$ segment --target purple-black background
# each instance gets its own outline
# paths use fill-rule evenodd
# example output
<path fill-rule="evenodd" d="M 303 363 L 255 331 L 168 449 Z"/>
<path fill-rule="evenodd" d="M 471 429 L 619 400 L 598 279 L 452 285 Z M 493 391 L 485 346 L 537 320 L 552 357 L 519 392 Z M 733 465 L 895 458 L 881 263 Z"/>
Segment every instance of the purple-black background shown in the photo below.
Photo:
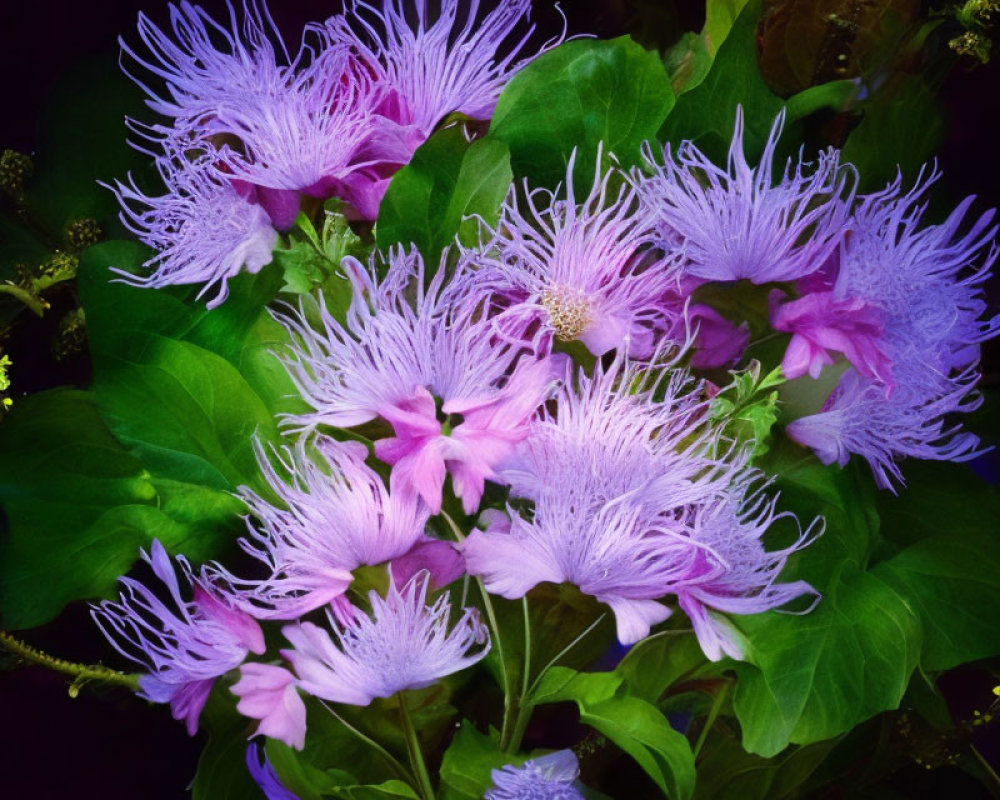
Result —
<path fill-rule="evenodd" d="M 0 674 L 0 797 L 39 800 L 66 798 L 114 800 L 174 800 L 185 797 L 202 743 L 201 736 L 190 740 L 163 707 L 152 707 L 115 689 L 83 690 L 76 699 L 69 699 L 63 677 L 34 667 Z M 0 20 L 0 73 L 2 77 L 0 147 L 30 152 L 34 146 L 37 121 L 47 94 L 60 75 L 82 57 L 113 49 L 119 33 L 133 41 L 136 12 L 142 9 L 159 21 L 165 18 L 166 0 L 92 0 L 71 3 L 21 0 L 7 5 Z M 987 67 L 951 73 L 941 97 L 949 116 L 948 134 L 938 160 L 946 175 L 938 191 L 956 198 L 973 192 L 981 197 L 980 209 L 1000 205 L 1000 159 L 997 146 L 996 105 L 1000 91 L 1000 59 Z M 99 637 L 84 607 L 70 607 L 57 622 L 26 636 L 35 645 L 68 659 L 92 662 L 108 658 L 109 648 Z M 572 0 L 563 4 L 571 33 L 590 32 L 606 38 L 629 32 L 624 0 Z M 271 12 L 291 43 L 305 22 L 322 19 L 339 10 L 338 0 L 273 0 Z M 988 688 L 983 674 L 971 671 L 950 676 L 946 688 L 957 716 L 968 718 L 976 701 Z M 906 782 L 905 797 L 974 796 L 975 788 L 946 787 L 931 773 Z M 703 20 L 704 0 L 669 4 L 681 30 L 699 30 Z M 35 388 L 67 382 L 77 376 L 53 374 L 46 364 L 32 371 L 30 364 L 25 376 Z M 536 3 L 536 19 L 543 31 L 558 31 L 562 25 L 549 0 Z M 997 386 L 997 349 L 994 345 L 986 359 L 986 383 Z M 983 744 L 997 767 L 1000 750 L 988 741 Z M 201 4 L 213 12 L 224 8 L 221 0 L 204 0 Z"/>

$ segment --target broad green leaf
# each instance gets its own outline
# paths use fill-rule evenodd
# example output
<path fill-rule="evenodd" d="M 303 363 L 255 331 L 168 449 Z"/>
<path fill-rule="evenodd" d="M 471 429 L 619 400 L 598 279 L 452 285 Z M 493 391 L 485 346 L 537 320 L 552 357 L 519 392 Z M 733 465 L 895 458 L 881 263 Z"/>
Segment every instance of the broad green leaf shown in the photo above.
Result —
<path fill-rule="evenodd" d="M 863 106 L 864 117 L 848 137 L 842 150 L 842 160 L 855 165 L 858 170 L 860 187 L 864 190 L 877 190 L 896 177 L 898 169 L 906 180 L 912 181 L 924 164 L 932 158 L 944 136 L 945 126 L 935 92 L 919 76 L 909 76 L 899 82 L 888 85 L 874 94 Z"/>
<path fill-rule="evenodd" d="M 664 66 L 657 53 L 647 51 L 626 36 L 609 41 L 586 39 L 568 41 L 533 61 L 510 81 L 500 98 L 491 123 L 490 135 L 508 144 L 515 175 L 529 178 L 533 185 L 553 187 L 565 179 L 570 154 L 578 148 L 574 174 L 581 187 L 590 187 L 599 141 L 626 166 L 637 162 L 641 143 L 654 138 L 675 101 Z"/>
<path fill-rule="evenodd" d="M 747 5 L 747 0 L 707 0 L 705 5 L 706 15 L 703 33 L 709 53 L 714 55 L 730 33 L 743 8 Z"/>
<path fill-rule="evenodd" d="M 1000 653 L 1000 622 L 992 607 L 1000 585 L 1000 538 L 996 534 L 1000 512 L 1000 492 L 977 476 L 967 465 L 912 460 L 905 465 L 907 484 L 897 496 L 884 491 L 878 498 L 883 543 L 878 554 L 888 559 L 877 565 L 873 571 L 907 597 L 923 622 L 923 650 L 921 661 L 924 670 L 942 670 L 969 661 Z"/>
<path fill-rule="evenodd" d="M 694 757 L 686 737 L 671 727 L 667 719 L 656 707 L 637 697 L 619 696 L 591 705 L 580 703 L 580 720 L 604 735 L 633 758 L 671 800 L 684 800 L 692 796 L 695 783 Z"/>
<path fill-rule="evenodd" d="M 664 63 L 670 78 L 672 90 L 678 96 L 693 89 L 705 78 L 711 67 L 713 58 L 707 47 L 703 36 L 690 31 L 684 33 L 681 37 L 664 55 Z"/>
<path fill-rule="evenodd" d="M 655 704 L 667 689 L 683 676 L 702 676 L 719 668 L 716 664 L 707 660 L 693 632 L 668 630 L 653 635 L 635 645 L 616 668 L 615 672 L 623 677 L 630 693 Z"/>
<path fill-rule="evenodd" d="M 694 788 L 694 757 L 687 739 L 671 727 L 663 713 L 646 700 L 620 692 L 625 678 L 616 672 L 580 673 L 568 668 L 554 667 L 545 674 L 531 698 L 533 704 L 574 701 L 579 709 L 581 722 L 594 728 L 631 756 L 672 800 L 690 798 Z"/>
<path fill-rule="evenodd" d="M 185 480 L 220 489 L 229 489 L 251 482 L 258 472 L 252 446 L 253 437 L 277 439 L 276 425 L 267 407 L 234 366 L 221 357 L 191 343 L 132 330 L 113 360 L 108 359 L 102 372 L 95 376 L 95 389 L 103 415 L 114 432 L 150 470 L 169 478 Z"/>
<path fill-rule="evenodd" d="M 828 580 L 821 603 L 808 615 L 798 616 L 775 612 L 738 618 L 737 623 L 751 642 L 750 662 L 735 665 L 739 679 L 733 704 L 742 728 L 744 749 L 766 757 L 777 754 L 790 743 L 807 744 L 835 737 L 876 713 L 898 707 L 918 659 L 920 644 L 920 623 L 907 601 L 886 582 L 848 562 Z"/>
<path fill-rule="evenodd" d="M 902 594 L 916 611 L 923 625 L 923 645 L 921 664 L 926 670 L 946 670 L 966 662 L 1000 654 L 1000 622 L 996 602 L 1000 594 L 1000 542 L 994 518 L 992 527 L 976 530 L 948 527 L 935 536 L 920 541 L 875 568 L 875 574 Z"/>
<path fill-rule="evenodd" d="M 276 269 L 233 279 L 229 300 L 212 312 L 186 298 L 184 290 L 153 290 L 114 283 L 109 267 L 136 270 L 150 251 L 130 242 L 108 242 L 89 249 L 81 261 L 79 284 L 82 302 L 88 319 L 88 335 L 94 366 L 94 385 L 101 410 L 116 435 L 142 457 L 144 465 L 161 476 L 229 490 L 257 476 L 250 437 L 276 438 L 275 413 L 298 408 L 290 380 L 272 351 L 288 341 L 284 330 L 267 315 L 266 305 L 276 292 L 281 277 Z"/>
<path fill-rule="evenodd" d="M 723 162 L 733 135 L 737 106 L 742 104 L 745 124 L 744 145 L 748 159 L 752 162 L 761 152 L 776 115 L 783 106 L 782 100 L 772 93 L 760 74 L 756 52 L 756 27 L 761 7 L 760 0 L 750 0 L 743 8 L 721 46 L 707 75 L 699 85 L 679 97 L 676 104 L 659 133 L 660 139 L 676 144 L 688 138 L 719 163 Z"/>
<path fill-rule="evenodd" d="M 770 472 L 780 473 L 781 507 L 797 512 L 805 524 L 813 513 L 823 513 L 827 528 L 820 538 L 791 559 L 781 580 L 806 579 L 823 595 L 817 606 L 805 616 L 774 611 L 733 619 L 749 639 L 748 663 L 739 663 L 734 708 L 742 726 L 744 747 L 750 752 L 771 757 L 791 743 L 806 744 L 832 738 L 880 711 L 897 707 L 918 659 L 921 627 L 908 599 L 866 569 L 877 540 L 877 521 L 871 510 L 874 503 L 870 479 L 855 466 L 845 470 L 813 464 L 796 467 L 784 461 L 790 454 L 778 448 Z"/>
<path fill-rule="evenodd" d="M 444 755 L 440 773 L 443 797 L 447 800 L 479 800 L 493 784 L 491 772 L 509 764 L 521 764 L 528 757 L 504 753 L 499 746 L 499 733 L 492 728 L 488 735 L 479 733 L 467 718 L 452 740 Z"/>
<path fill-rule="evenodd" d="M 596 672 L 592 673 L 580 672 L 570 668 L 557 666 L 549 669 L 538 683 L 529 701 L 534 704 L 541 704 L 572 701 L 592 705 L 600 703 L 613 697 L 625 679 L 615 672 Z"/>
<path fill-rule="evenodd" d="M 478 215 L 491 224 L 497 220 L 500 206 L 512 181 L 509 149 L 500 139 L 491 136 L 468 144 L 460 127 L 453 126 L 437 133 L 418 149 L 410 162 L 394 176 L 381 205 L 376 231 L 376 242 L 383 251 L 396 244 L 417 245 L 429 270 L 437 267 L 442 251 L 454 242 L 456 235 L 466 245 L 475 244 L 478 234 Z"/>
<path fill-rule="evenodd" d="M 10 416 L 0 424 L 0 501 L 7 521 L 0 543 L 0 606 L 3 626 L 14 629 L 34 627 L 51 619 L 71 600 L 107 596 L 135 559 L 140 547 L 147 547 L 157 537 L 171 551 L 183 550 L 196 560 L 208 556 L 222 542 L 230 542 L 239 526 L 242 503 L 227 493 L 154 476 L 113 437 L 99 416 L 91 393 L 55 389 L 19 400 Z"/>

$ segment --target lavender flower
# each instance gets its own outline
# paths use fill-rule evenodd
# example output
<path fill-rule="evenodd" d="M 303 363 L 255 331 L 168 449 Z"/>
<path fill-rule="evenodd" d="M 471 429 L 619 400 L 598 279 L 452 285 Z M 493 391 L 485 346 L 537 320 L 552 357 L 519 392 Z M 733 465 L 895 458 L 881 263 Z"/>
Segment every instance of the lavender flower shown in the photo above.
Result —
<path fill-rule="evenodd" d="M 544 189 L 530 190 L 525 183 L 524 213 L 519 206 L 517 186 L 512 188 L 502 208 L 499 221 L 480 248 L 465 257 L 480 269 L 475 279 L 495 293 L 506 308 L 494 322 L 507 337 L 522 338 L 531 333 L 536 349 L 549 350 L 553 336 L 564 341 L 579 339 L 597 356 L 615 348 L 622 348 L 635 357 L 650 357 L 658 330 L 676 327 L 682 316 L 670 294 L 679 288 L 680 262 L 657 256 L 653 250 L 654 233 L 637 211 L 636 191 L 625 184 L 614 194 L 609 185 L 618 173 L 614 168 L 600 175 L 601 154 L 599 150 L 594 185 L 581 204 L 576 199 L 573 178 L 575 150 L 567 166 L 565 199 L 556 199 L 556 194 Z"/>
<path fill-rule="evenodd" d="M 596 366 L 593 379 L 581 372 L 576 385 L 567 380 L 551 411 L 542 411 L 504 475 L 515 494 L 534 499 L 534 513 L 528 518 L 510 508 L 511 524 L 492 524 L 487 531 L 474 531 L 462 545 L 469 573 L 481 576 L 490 592 L 512 599 L 520 597 L 540 582 L 569 582 L 611 607 L 616 617 L 620 642 L 630 645 L 648 634 L 650 626 L 667 618 L 670 609 L 657 601 L 694 569 L 698 548 L 687 535 L 692 504 L 709 501 L 723 490 L 739 467 L 714 456 L 715 433 L 701 428 L 704 405 L 682 391 L 687 376 L 675 372 L 665 385 L 617 362 L 606 372 Z"/>
<path fill-rule="evenodd" d="M 743 113 L 739 107 L 726 170 L 718 167 L 689 141 L 682 142 L 675 157 L 668 145 L 664 153 L 664 165 L 657 164 L 647 144 L 645 154 L 649 177 L 637 170 L 634 176 L 642 203 L 667 250 L 677 248 L 686 260 L 685 275 L 712 281 L 734 281 L 745 279 L 757 284 L 795 280 L 816 271 L 842 239 L 847 227 L 852 190 L 847 191 L 848 172 L 840 168 L 838 152 L 832 149 L 820 155 L 814 171 L 808 175 L 805 163 L 789 164 L 776 184 L 773 169 L 776 145 L 784 123 L 784 111 L 776 118 L 758 167 L 749 167 L 743 149 Z"/>
<path fill-rule="evenodd" d="M 236 602 L 258 618 L 294 619 L 341 596 L 353 580 L 351 571 L 362 565 L 377 565 L 405 555 L 423 541 L 428 512 L 402 493 L 387 491 L 380 477 L 365 464 L 367 450 L 357 442 L 342 443 L 321 435 L 301 439 L 295 447 L 277 451 L 277 464 L 288 477 L 281 476 L 261 444 L 255 441 L 255 451 L 264 477 L 284 508 L 279 508 L 245 487 L 240 492 L 249 509 L 248 526 L 251 537 L 240 541 L 245 550 L 268 566 L 271 575 L 259 581 L 235 579 L 218 564 L 208 571 L 229 586 Z"/>
<path fill-rule="evenodd" d="M 174 719 L 184 719 L 189 735 L 195 734 L 199 717 L 216 678 L 240 665 L 249 653 L 263 654 L 265 648 L 262 631 L 254 619 L 237 609 L 207 581 L 195 578 L 187 561 L 180 555 L 177 560 L 188 583 L 193 586 L 193 601 L 183 601 L 175 570 L 163 546 L 155 539 L 150 554 L 140 553 L 169 591 L 173 608 L 163 602 L 149 589 L 131 578 L 121 577 L 122 590 L 119 603 L 105 601 L 93 609 L 92 615 L 109 641 L 125 657 L 148 668 L 150 673 L 139 678 L 140 695 L 153 702 L 170 702 Z"/>
<path fill-rule="evenodd" d="M 538 54 L 518 59 L 535 27 L 527 26 L 516 40 L 515 31 L 526 21 L 531 9 L 530 0 L 511 0 L 499 4 L 479 20 L 479 1 L 443 0 L 433 21 L 426 0 L 384 0 L 381 10 L 362 0 L 348 0 L 344 15 L 330 18 L 321 30 L 332 44 L 349 47 L 365 67 L 371 70 L 388 90 L 391 98 L 380 112 L 401 125 L 413 125 L 425 139 L 445 116 L 456 112 L 476 120 L 489 120 L 500 94 L 510 77 Z"/>
<path fill-rule="evenodd" d="M 755 613 L 781 605 L 811 589 L 802 582 L 774 585 L 788 555 L 810 541 L 807 536 L 786 550 L 766 552 L 759 540 L 776 516 L 773 501 L 752 490 L 760 475 L 747 465 L 748 452 L 725 441 L 707 423 L 704 402 L 682 371 L 643 372 L 617 362 L 606 371 L 596 366 L 592 378 L 581 373 L 575 383 L 568 379 L 552 407 L 541 412 L 504 474 L 514 494 L 535 501 L 530 515 L 509 506 L 510 521 L 491 514 L 486 531 L 474 531 L 462 545 L 469 573 L 481 576 L 489 591 L 514 600 L 541 582 L 569 582 L 610 607 L 615 614 L 619 641 L 631 645 L 647 635 L 651 626 L 666 619 L 671 611 L 659 601 L 674 593 L 690 616 L 707 655 L 718 659 L 720 648 L 737 653 L 727 622 L 707 612 L 707 608 L 736 613 Z"/>
<path fill-rule="evenodd" d="M 282 87 L 290 71 L 290 58 L 286 47 L 264 3 L 257 0 L 244 0 L 242 25 L 231 3 L 227 3 L 229 14 L 229 28 L 212 19 L 203 9 L 185 1 L 177 5 L 169 4 L 171 34 L 158 27 L 143 12 L 139 14 L 138 33 L 150 56 L 143 57 L 121 39 L 120 46 L 127 59 L 166 84 L 167 96 L 159 93 L 134 74 L 130 77 L 148 94 L 147 104 L 156 112 L 175 119 L 182 128 L 196 128 L 216 112 L 219 104 L 256 94 L 276 93 Z"/>
<path fill-rule="evenodd" d="M 228 280 L 243 271 L 255 273 L 271 262 L 278 235 L 263 207 L 245 200 L 233 186 L 215 176 L 202 157 L 194 162 L 178 154 L 157 159 L 157 167 L 167 186 L 167 194 L 155 197 L 146 196 L 131 180 L 127 185 L 118 181 L 113 189 L 122 206 L 121 219 L 124 225 L 143 242 L 158 251 L 143 266 L 154 271 L 151 275 L 139 276 L 117 270 L 130 284 L 154 288 L 177 284 L 203 283 L 198 298 L 217 286 L 218 292 L 207 304 L 210 309 L 219 306 L 228 295 Z"/>
<path fill-rule="evenodd" d="M 843 336 L 856 335 L 856 307 L 877 322 L 868 333 L 861 356 L 842 348 L 852 363 L 820 413 L 792 422 L 787 432 L 798 441 L 813 448 L 824 463 L 846 463 L 850 453 L 859 453 L 870 463 L 879 485 L 888 488 L 903 479 L 896 461 L 903 456 L 942 460 L 965 460 L 978 454 L 978 438 L 945 421 L 955 413 L 977 408 L 980 399 L 973 393 L 980 342 L 1000 332 L 1000 317 L 982 320 L 986 306 L 980 288 L 999 252 L 992 210 L 980 216 L 962 236 L 958 233 L 973 198 L 966 199 L 942 224 L 919 228 L 925 205 L 921 199 L 937 176 L 933 175 L 903 195 L 899 179 L 881 193 L 863 198 L 856 211 L 852 236 L 842 245 L 827 294 L 833 300 L 807 325 L 822 326 Z M 874 369 L 863 353 L 875 351 L 882 355 L 885 367 Z M 787 326 L 797 335 L 810 335 L 795 324 Z M 797 303 L 809 301 L 809 293 Z"/>
<path fill-rule="evenodd" d="M 440 509 L 442 488 L 446 472 L 452 475 L 454 489 L 470 514 L 478 505 L 486 479 L 496 479 L 495 469 L 527 434 L 527 421 L 553 383 L 549 359 L 531 359 L 516 346 L 497 342 L 482 307 L 484 301 L 464 289 L 462 280 L 444 286 L 444 270 L 438 271 L 425 290 L 423 262 L 418 252 L 395 249 L 389 254 L 386 278 L 377 282 L 373 263 L 369 271 L 353 258 L 342 262 L 355 284 L 355 294 L 344 325 L 320 308 L 321 331 L 313 330 L 299 311 L 276 317 L 288 328 L 295 341 L 284 361 L 302 396 L 315 411 L 287 420 L 302 429 L 321 424 L 348 428 L 380 417 L 393 425 L 396 436 L 375 442 L 376 456 L 393 465 L 393 485 L 422 498 L 434 514 Z M 442 419 L 438 419 L 435 398 L 440 399 Z"/>
<path fill-rule="evenodd" d="M 332 48 L 346 47 L 356 58 L 359 71 L 369 73 L 384 92 L 374 110 L 383 121 L 359 151 L 359 159 L 369 163 L 346 178 L 341 188 L 344 196 L 365 219 L 374 219 L 393 170 L 408 162 L 414 151 L 446 116 L 455 112 L 480 121 L 490 118 L 500 93 L 511 76 L 535 55 L 518 60 L 534 28 L 529 25 L 518 39 L 515 34 L 530 12 L 531 0 L 512 0 L 500 3 L 480 19 L 478 1 L 443 0 L 434 18 L 426 1 L 385 0 L 380 8 L 360 0 L 350 0 L 343 14 L 313 28 Z M 543 46 L 544 50 L 559 42 L 561 37 Z"/>
<path fill-rule="evenodd" d="M 571 750 L 561 750 L 525 762 L 519 767 L 512 765 L 492 770 L 493 787 L 485 793 L 484 800 L 583 800 L 583 795 L 575 785 L 579 771 L 577 757 Z"/>
<path fill-rule="evenodd" d="M 341 626 L 328 614 L 337 642 L 333 641 L 327 631 L 309 622 L 283 627 L 283 633 L 295 649 L 281 651 L 282 655 L 294 666 L 301 687 L 314 696 L 337 702 L 366 706 L 376 697 L 389 697 L 400 691 L 428 687 L 441 678 L 466 668 L 482 659 L 489 650 L 489 636 L 475 609 L 467 608 L 453 626 L 449 625 L 450 606 L 446 595 L 442 595 L 431 605 L 426 604 L 430 575 L 421 573 L 400 590 L 391 584 L 385 600 L 373 591 L 369 593 L 372 617 L 355 608 L 351 610 L 354 617 Z"/>

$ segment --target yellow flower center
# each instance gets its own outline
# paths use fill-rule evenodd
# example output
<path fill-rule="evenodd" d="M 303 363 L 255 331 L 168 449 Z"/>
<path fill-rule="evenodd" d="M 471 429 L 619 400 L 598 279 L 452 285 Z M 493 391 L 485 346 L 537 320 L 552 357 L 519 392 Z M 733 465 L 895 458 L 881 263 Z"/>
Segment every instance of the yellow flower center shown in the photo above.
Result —
<path fill-rule="evenodd" d="M 589 299 L 585 293 L 578 289 L 557 285 L 546 290 L 539 300 L 548 313 L 549 323 L 560 340 L 569 341 L 577 338 L 589 324 L 591 311 Z"/>

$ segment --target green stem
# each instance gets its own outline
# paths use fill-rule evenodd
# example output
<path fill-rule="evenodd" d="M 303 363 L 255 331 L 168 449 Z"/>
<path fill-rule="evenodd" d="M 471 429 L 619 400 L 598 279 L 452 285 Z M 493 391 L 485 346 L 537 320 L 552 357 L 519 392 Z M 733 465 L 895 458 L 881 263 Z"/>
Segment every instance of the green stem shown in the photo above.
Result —
<path fill-rule="evenodd" d="M 707 738 L 708 734 L 719 714 L 724 701 L 729 689 L 729 684 L 727 681 L 719 690 L 716 694 L 708 715 L 697 740 L 693 750 L 694 757 L 697 758 Z"/>
<path fill-rule="evenodd" d="M 38 650 L 17 639 L 4 631 L 0 631 L 0 647 L 14 654 L 25 661 L 33 663 L 73 677 L 74 679 L 70 689 L 70 694 L 75 697 L 79 686 L 91 680 L 123 686 L 135 692 L 138 688 L 139 675 L 124 673 L 99 665 L 85 665 L 59 659 Z"/>
<path fill-rule="evenodd" d="M 567 645 L 549 661 L 536 677 L 527 693 L 527 697 L 533 695 L 539 683 L 550 668 L 554 666 L 562 657 L 580 642 L 593 630 L 601 623 L 606 616 L 606 613 L 602 613 L 593 623 L 571 642 Z"/>
<path fill-rule="evenodd" d="M 416 780 L 411 772 L 380 744 L 349 723 L 332 709 L 325 701 L 319 700 L 320 704 L 349 731 L 354 734 L 357 738 L 378 752 L 381 756 L 387 760 L 401 777 L 410 784 L 415 784 Z"/>
<path fill-rule="evenodd" d="M 525 732 L 533 711 L 534 705 L 529 701 L 531 658 L 531 634 L 529 610 L 527 597 L 523 597 L 522 601 L 524 632 L 524 644 L 525 652 L 520 695 L 518 699 L 516 718 L 512 730 L 504 748 L 506 753 L 516 753 L 519 749 Z"/>
<path fill-rule="evenodd" d="M 987 760 L 975 746 L 970 744 L 970 750 L 984 771 L 990 782 L 988 788 L 993 797 L 1000 797 L 1000 777 Z"/>
<path fill-rule="evenodd" d="M 401 691 L 397 696 L 399 703 L 401 721 L 411 766 L 417 778 L 417 789 L 424 800 L 434 800 L 435 794 L 427 768 L 423 758 L 419 741 L 408 710 L 405 695 Z"/>
<path fill-rule="evenodd" d="M 510 740 L 513 717 L 512 711 L 514 698 L 512 692 L 511 681 L 504 652 L 503 643 L 491 598 L 481 579 L 477 577 L 476 582 L 480 590 L 484 608 L 491 632 L 491 640 L 496 649 L 502 681 L 502 687 L 504 694 L 504 707 L 500 743 L 501 749 L 505 749 Z M 440 516 L 446 521 L 457 541 L 461 543 L 466 538 L 452 518 L 446 512 L 442 511 Z"/>

